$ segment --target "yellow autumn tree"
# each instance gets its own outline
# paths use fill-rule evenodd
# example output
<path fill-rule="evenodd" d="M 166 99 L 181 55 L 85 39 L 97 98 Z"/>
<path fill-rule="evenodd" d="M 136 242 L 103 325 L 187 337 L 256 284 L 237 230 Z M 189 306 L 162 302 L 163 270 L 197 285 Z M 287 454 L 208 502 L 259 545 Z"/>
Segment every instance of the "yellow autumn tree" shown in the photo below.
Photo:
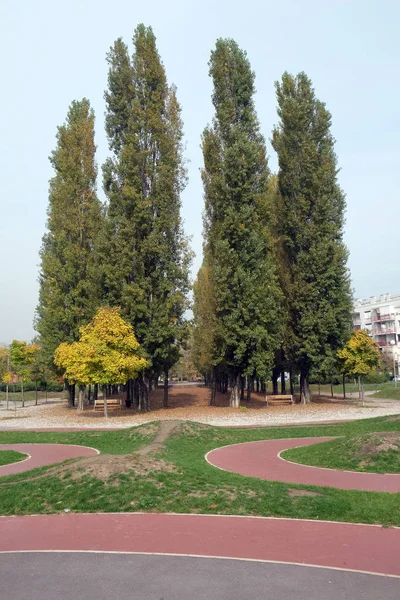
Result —
<path fill-rule="evenodd" d="M 357 330 L 352 332 L 351 336 L 344 348 L 337 351 L 337 355 L 342 364 L 343 372 L 353 377 L 357 377 L 359 386 L 359 392 L 360 398 L 364 399 L 364 394 L 362 382 L 362 377 L 370 372 L 379 365 L 380 357 L 380 353 L 379 348 L 376 342 L 372 340 L 367 331 L 363 330 Z"/>
<path fill-rule="evenodd" d="M 125 384 L 127 380 L 136 378 L 140 372 L 148 366 L 148 362 L 140 353 L 140 346 L 134 334 L 132 326 L 121 318 L 119 308 L 102 307 L 89 324 L 80 328 L 80 338 L 78 342 L 60 344 L 55 352 L 54 361 L 57 366 L 63 370 L 65 379 L 79 385 L 79 396 L 78 409 L 83 410 L 84 390 L 86 385 L 95 384 Z M 104 402 L 104 413 L 107 417 L 107 402 Z"/>

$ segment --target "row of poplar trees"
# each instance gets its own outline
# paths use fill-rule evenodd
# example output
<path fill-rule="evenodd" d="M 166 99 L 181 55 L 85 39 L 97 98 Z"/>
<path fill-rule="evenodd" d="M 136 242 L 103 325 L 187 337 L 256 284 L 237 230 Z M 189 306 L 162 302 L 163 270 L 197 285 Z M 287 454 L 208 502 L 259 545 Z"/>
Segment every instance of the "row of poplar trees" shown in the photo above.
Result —
<path fill-rule="evenodd" d="M 106 57 L 109 65 L 105 126 L 111 155 L 103 166 L 103 186 L 107 199 L 105 205 L 100 202 L 96 190 L 97 172 L 94 135 L 95 117 L 88 100 L 74 101 L 70 107 L 65 124 L 58 128 L 56 147 L 50 158 L 55 173 L 50 183 L 47 230 L 41 250 L 40 291 L 35 325 L 40 337 L 41 348 L 49 363 L 53 360 L 55 350 L 61 342 L 73 342 L 79 338 L 79 328 L 88 323 L 100 305 L 119 306 L 123 317 L 132 325 L 150 366 L 138 380 L 127 383 L 127 405 L 137 402 L 145 410 L 150 410 L 149 393 L 153 381 L 164 373 L 164 403 L 168 402 L 168 371 L 179 357 L 180 344 L 186 333 L 187 324 L 183 316 L 189 305 L 189 273 L 191 254 L 180 216 L 181 194 L 186 184 L 186 174 L 183 156 L 181 111 L 174 87 L 168 85 L 165 70 L 157 50 L 155 37 L 151 28 L 139 25 L 133 36 L 134 51 L 132 57 L 122 38 L 116 41 Z M 74 405 L 75 387 L 72 383 L 68 385 L 70 405 Z"/>
<path fill-rule="evenodd" d="M 265 388 L 265 382 L 272 378 L 276 394 L 278 375 L 290 371 L 292 392 L 294 375 L 299 376 L 302 402 L 310 402 L 309 375 L 326 376 L 334 369 L 337 349 L 343 347 L 351 331 L 352 296 L 347 262 L 348 254 L 343 241 L 345 198 L 337 180 L 338 169 L 331 129 L 331 116 L 324 104 L 316 98 L 310 79 L 303 72 L 295 76 L 285 73 L 276 87 L 279 123 L 273 131 L 272 145 L 278 156 L 279 168 L 277 175 L 270 175 L 265 140 L 262 135 L 254 104 L 254 75 L 246 55 L 233 40 L 218 40 L 209 64 L 213 87 L 212 99 L 215 115 L 211 126 L 205 128 L 202 138 L 204 165 L 202 172 L 205 202 L 203 263 L 194 286 L 194 313 L 195 327 L 193 345 L 195 363 L 212 386 L 211 403 L 215 402 L 216 391 L 227 391 L 230 385 L 230 404 L 236 408 L 244 394 L 244 381 L 257 381 Z"/>

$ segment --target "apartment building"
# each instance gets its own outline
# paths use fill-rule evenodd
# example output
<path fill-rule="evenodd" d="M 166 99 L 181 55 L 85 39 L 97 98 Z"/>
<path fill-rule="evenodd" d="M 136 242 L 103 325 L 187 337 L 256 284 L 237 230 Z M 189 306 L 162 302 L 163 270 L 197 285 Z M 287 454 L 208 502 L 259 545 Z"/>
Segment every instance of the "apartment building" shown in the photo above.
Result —
<path fill-rule="evenodd" d="M 380 350 L 389 353 L 394 357 L 396 374 L 399 374 L 398 365 L 400 357 L 400 294 L 384 294 L 384 295 L 355 300 L 354 304 L 353 321 L 353 329 L 366 329 L 374 340 L 378 343 Z"/>

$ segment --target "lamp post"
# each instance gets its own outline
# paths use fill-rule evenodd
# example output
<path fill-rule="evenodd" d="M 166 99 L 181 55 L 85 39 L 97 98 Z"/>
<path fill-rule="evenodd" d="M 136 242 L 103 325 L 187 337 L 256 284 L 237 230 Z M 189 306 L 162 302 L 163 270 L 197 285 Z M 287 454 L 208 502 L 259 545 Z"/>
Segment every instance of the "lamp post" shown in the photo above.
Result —
<path fill-rule="evenodd" d="M 396 345 L 396 341 L 391 339 L 390 344 L 392 346 L 393 362 L 393 375 L 394 379 L 395 387 L 397 387 L 396 370 L 395 361 L 395 355 L 394 346 Z"/>

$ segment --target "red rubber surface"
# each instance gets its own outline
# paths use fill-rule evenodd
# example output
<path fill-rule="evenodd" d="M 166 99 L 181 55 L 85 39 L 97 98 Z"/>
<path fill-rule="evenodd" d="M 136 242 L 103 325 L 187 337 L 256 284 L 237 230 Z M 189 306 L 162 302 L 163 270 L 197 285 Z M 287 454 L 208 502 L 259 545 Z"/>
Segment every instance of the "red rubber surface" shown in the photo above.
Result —
<path fill-rule="evenodd" d="M 330 437 L 318 438 L 283 439 L 242 443 L 216 449 L 207 454 L 207 459 L 209 463 L 224 470 L 248 476 L 274 481 L 289 483 L 331 487 L 342 489 L 388 492 L 400 492 L 400 474 L 379 474 L 337 470 L 306 466 L 289 462 L 278 456 L 283 450 L 328 441 L 335 438 Z"/>
<path fill-rule="evenodd" d="M 97 455 L 98 451 L 94 449 L 83 446 L 78 446 L 58 444 L 28 444 L 0 444 L 0 450 L 13 450 L 30 455 L 29 459 L 7 465 L 0 466 L 0 476 L 15 474 L 36 468 L 62 462 L 68 459 L 87 456 Z"/>
<path fill-rule="evenodd" d="M 148 553 L 161 553 L 253 559 L 334 567 L 342 569 L 357 570 L 400 576 L 400 530 L 364 525 L 283 519 L 161 514 L 83 514 L 47 515 L 0 518 L 0 551 L 62 550 L 67 551 L 81 550 Z"/>

